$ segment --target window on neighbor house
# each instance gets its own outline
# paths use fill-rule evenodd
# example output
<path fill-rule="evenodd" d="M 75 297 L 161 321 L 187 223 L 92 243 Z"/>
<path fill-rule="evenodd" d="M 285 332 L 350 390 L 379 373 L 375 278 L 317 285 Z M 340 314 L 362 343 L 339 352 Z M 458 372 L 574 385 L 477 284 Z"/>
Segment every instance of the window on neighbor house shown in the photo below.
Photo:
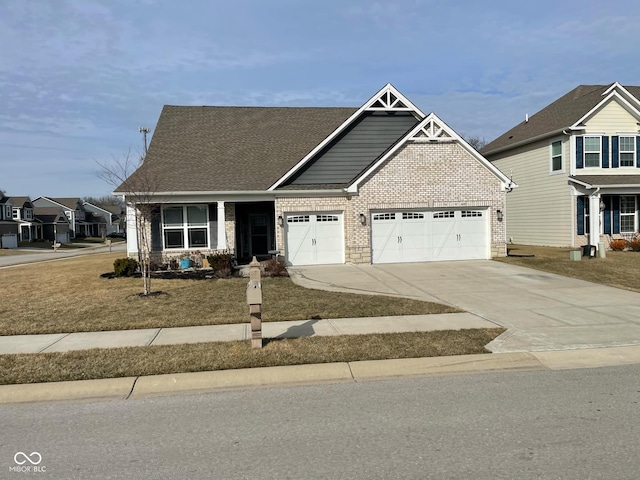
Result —
<path fill-rule="evenodd" d="M 25 219 L 28 220 L 32 220 L 33 218 L 33 213 L 32 209 L 28 208 L 29 209 L 25 209 Z"/>
<path fill-rule="evenodd" d="M 635 137 L 631 136 L 619 136 L 619 163 L 620 167 L 633 167 L 635 164 Z"/>
<path fill-rule="evenodd" d="M 562 141 L 556 141 L 551 144 L 551 168 L 552 172 L 562 171 L 563 167 L 562 154 Z"/>
<path fill-rule="evenodd" d="M 208 248 L 208 209 L 207 205 L 186 205 L 182 206 L 167 206 L 162 208 L 162 220 L 164 244 L 164 249 L 204 248 Z"/>
<path fill-rule="evenodd" d="M 13 219 L 18 219 L 19 217 L 19 209 L 13 209 Z"/>
<path fill-rule="evenodd" d="M 601 151 L 601 138 L 598 136 L 584 136 L 584 167 L 600 167 Z"/>
<path fill-rule="evenodd" d="M 7 219 L 11 219 L 12 217 L 12 207 L 9 205 L 8 204 L 5 208 L 5 218 Z"/>
<path fill-rule="evenodd" d="M 636 216 L 636 196 L 620 196 L 620 233 L 631 233 L 635 232 Z"/>

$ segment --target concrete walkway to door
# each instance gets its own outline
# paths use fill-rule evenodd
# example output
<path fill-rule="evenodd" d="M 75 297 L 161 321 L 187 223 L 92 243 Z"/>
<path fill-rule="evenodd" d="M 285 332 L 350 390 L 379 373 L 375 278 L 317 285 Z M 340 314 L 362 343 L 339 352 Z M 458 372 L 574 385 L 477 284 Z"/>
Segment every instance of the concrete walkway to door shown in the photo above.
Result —
<path fill-rule="evenodd" d="M 409 264 L 299 266 L 289 268 L 293 281 L 305 287 L 357 293 L 380 294 L 406 297 L 453 305 L 509 329 L 487 346 L 492 352 L 512 352 L 562 350 L 633 345 L 640 345 L 640 293 L 636 293 L 548 273 L 493 261 L 459 261 Z"/>

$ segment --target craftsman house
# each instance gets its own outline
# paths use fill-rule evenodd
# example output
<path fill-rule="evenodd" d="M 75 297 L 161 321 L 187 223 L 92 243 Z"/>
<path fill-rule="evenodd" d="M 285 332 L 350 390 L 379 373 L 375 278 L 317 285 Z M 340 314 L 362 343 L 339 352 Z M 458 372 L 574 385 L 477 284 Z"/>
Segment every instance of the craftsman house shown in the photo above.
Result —
<path fill-rule="evenodd" d="M 640 194 L 640 87 L 624 87 L 617 82 L 610 85 L 581 85 L 500 136 L 482 149 L 483 155 L 502 171 L 514 177 L 520 187 L 508 196 L 507 209 L 508 215 L 507 238 L 515 243 L 554 246 L 571 246 L 594 245 L 618 237 L 633 236 L 639 229 L 638 214 Z"/>
<path fill-rule="evenodd" d="M 515 185 L 433 113 L 426 115 L 389 83 L 358 108 L 323 108 L 164 106 L 143 164 L 115 193 L 122 195 L 129 204 L 127 245 L 130 256 L 138 251 L 132 201 L 144 192 L 156 208 L 147 220 L 153 253 L 164 260 L 190 251 L 230 250 L 241 260 L 278 253 L 290 264 L 415 262 L 466 259 L 483 259 L 505 255 L 505 197 Z"/>

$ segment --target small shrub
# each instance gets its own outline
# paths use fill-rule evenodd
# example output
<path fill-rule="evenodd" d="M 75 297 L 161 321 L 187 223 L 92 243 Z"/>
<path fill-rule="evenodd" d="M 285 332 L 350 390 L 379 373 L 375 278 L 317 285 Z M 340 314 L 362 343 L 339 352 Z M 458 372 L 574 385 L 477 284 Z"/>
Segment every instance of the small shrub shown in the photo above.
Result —
<path fill-rule="evenodd" d="M 623 239 L 612 239 L 610 242 L 610 248 L 614 251 L 624 251 L 627 245 L 627 241 Z"/>
<path fill-rule="evenodd" d="M 134 275 L 138 268 L 138 263 L 135 259 L 131 258 L 122 258 L 114 260 L 114 272 L 115 276 L 125 277 L 129 277 Z"/>
<path fill-rule="evenodd" d="M 180 266 L 178 260 L 174 258 L 173 258 L 169 260 L 169 267 L 170 269 L 175 271 L 180 269 Z"/>
<path fill-rule="evenodd" d="M 264 272 L 265 276 L 275 277 L 280 276 L 288 276 L 288 272 L 286 266 L 283 261 L 272 258 L 263 263 Z"/>
<path fill-rule="evenodd" d="M 210 266 L 214 272 L 218 272 L 219 270 L 228 269 L 231 271 L 233 268 L 233 256 L 229 253 L 215 253 L 208 256 L 207 257 Z"/>
<path fill-rule="evenodd" d="M 630 249 L 635 252 L 640 252 L 640 238 L 635 238 L 627 242 L 627 244 Z"/>

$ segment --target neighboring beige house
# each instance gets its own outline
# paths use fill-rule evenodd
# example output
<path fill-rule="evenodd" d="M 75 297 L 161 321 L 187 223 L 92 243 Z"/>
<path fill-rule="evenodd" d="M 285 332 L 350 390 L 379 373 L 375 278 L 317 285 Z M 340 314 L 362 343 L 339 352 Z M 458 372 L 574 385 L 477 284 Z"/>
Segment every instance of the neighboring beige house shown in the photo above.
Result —
<path fill-rule="evenodd" d="M 634 86 L 624 87 L 617 82 L 610 85 L 581 85 L 491 142 L 481 150 L 482 154 L 497 167 L 518 182 L 519 188 L 508 195 L 507 208 L 507 236 L 510 241 L 522 244 L 556 246 L 597 245 L 616 237 L 633 236 L 639 229 L 638 214 L 640 194 L 640 87 Z"/>
<path fill-rule="evenodd" d="M 504 208 L 507 194 L 515 185 L 433 113 L 425 115 L 389 83 L 358 108 L 207 107 L 164 106 L 143 164 L 127 181 L 141 185 L 153 178 L 152 204 L 158 205 L 148 224 L 154 252 L 165 260 L 192 251 L 232 250 L 240 261 L 280 253 L 289 265 L 318 264 L 408 262 L 467 259 L 485 259 L 506 254 Z M 134 208 L 128 207 L 128 251 L 132 256 L 137 250 L 137 237 L 134 233 Z M 131 203 L 132 197 L 122 185 L 116 192 Z"/>

